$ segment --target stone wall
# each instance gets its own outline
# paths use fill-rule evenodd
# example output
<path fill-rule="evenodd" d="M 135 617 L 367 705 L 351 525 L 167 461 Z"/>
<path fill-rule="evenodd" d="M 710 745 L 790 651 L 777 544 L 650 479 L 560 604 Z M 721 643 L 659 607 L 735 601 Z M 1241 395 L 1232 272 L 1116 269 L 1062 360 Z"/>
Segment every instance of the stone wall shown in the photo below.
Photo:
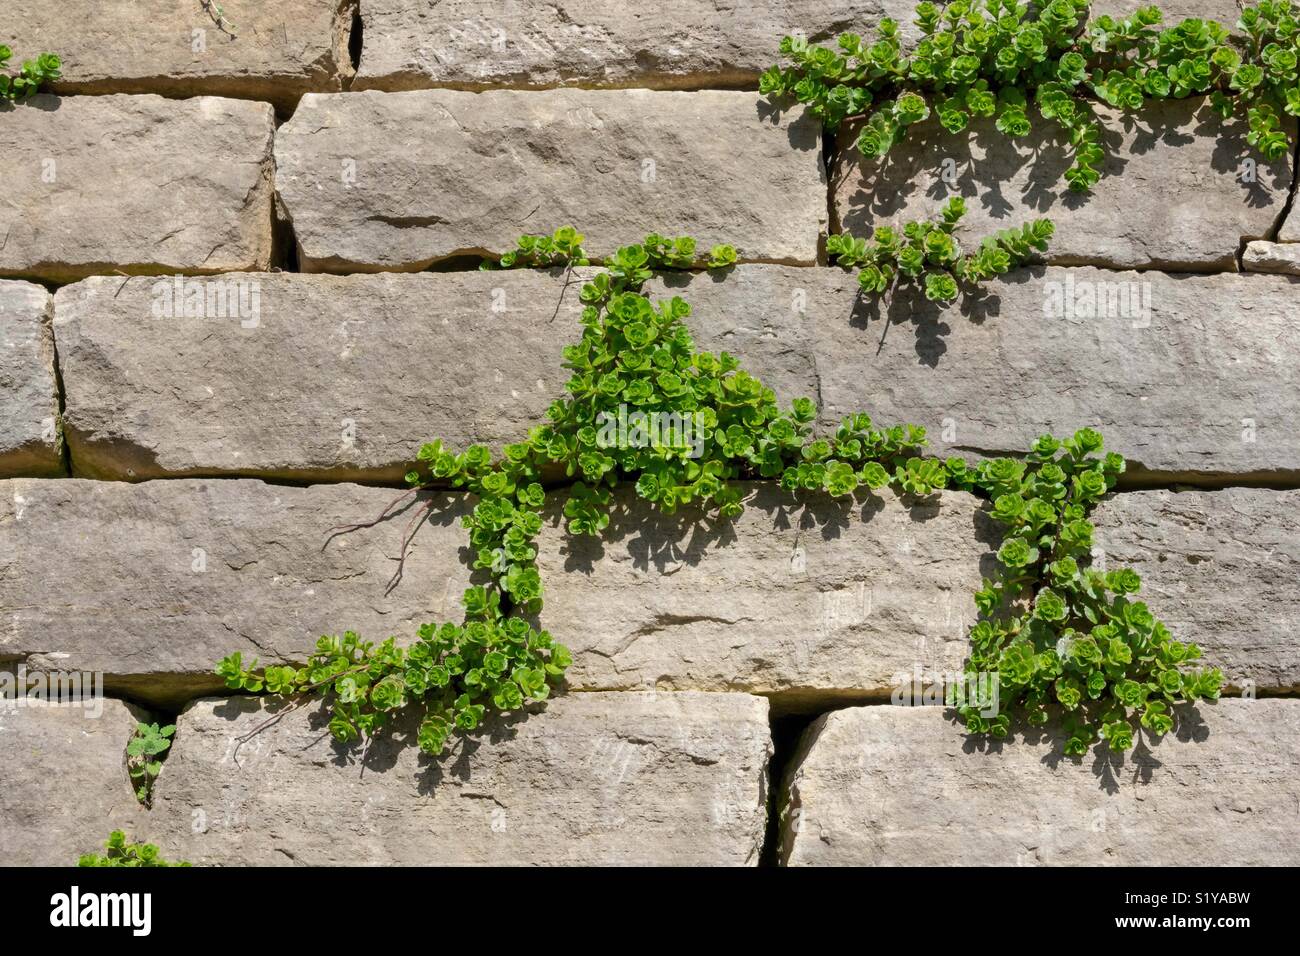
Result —
<path fill-rule="evenodd" d="M 1064 192 L 1058 144 L 922 129 L 878 165 L 851 150 L 852 130 L 824 130 L 799 108 L 774 108 L 755 89 L 784 32 L 822 40 L 912 12 L 905 0 L 666 0 L 634 17 L 596 0 L 545 6 L 505 0 L 226 0 L 220 25 L 200 5 L 64 0 L 0 22 L 0 39 L 20 57 L 59 52 L 65 75 L 52 92 L 0 114 L 6 185 L 0 219 L 0 670 L 95 672 L 109 696 L 96 716 L 36 702 L 0 707 L 0 737 L 17 757 L 0 770 L 0 839 L 18 863 L 68 864 L 119 826 L 195 863 L 651 863 L 668 864 L 1297 863 L 1293 813 L 1300 794 L 1300 371 L 1300 214 L 1292 211 L 1295 163 L 1263 164 L 1243 178 L 1244 141 L 1191 100 L 1106 123 L 1116 140 L 1106 178 L 1086 203 Z M 411 503 L 390 520 L 337 534 L 382 512 L 423 440 L 500 445 L 523 436 L 564 388 L 563 352 L 581 309 L 570 277 L 548 272 L 479 273 L 476 258 L 569 222 L 598 256 L 651 231 L 735 244 L 741 263 L 727 274 L 656 278 L 654 288 L 688 298 L 698 346 L 734 353 L 782 399 L 814 397 L 829 428 L 851 410 L 927 426 L 934 452 L 975 458 L 1018 452 L 1040 433 L 1096 426 L 1131 463 L 1124 485 L 1098 508 L 1097 560 L 1139 569 L 1152 608 L 1223 670 L 1231 689 L 1220 703 L 1183 711 L 1167 740 L 1081 762 L 1060 758 L 1055 727 L 995 744 L 969 738 L 939 709 L 888 706 L 900 674 L 960 668 L 980 580 L 991 573 L 998 533 L 978 498 L 949 491 L 922 502 L 885 493 L 842 502 L 749 484 L 747 512 L 730 525 L 656 513 L 625 490 L 601 543 L 570 540 L 553 512 L 538 544 L 548 600 L 541 621 L 575 652 L 565 695 L 490 726 L 444 760 L 422 758 L 400 733 L 366 755 L 330 743 L 316 710 L 224 695 L 212 664 L 232 650 L 268 663 L 300 661 L 318 634 L 348 630 L 409 641 L 420 622 L 456 617 L 468 581 L 460 492 L 433 492 L 400 576 L 394 577 Z M 1059 226 L 1047 261 L 992 283 L 986 296 L 943 311 L 907 292 L 874 302 L 824 256 L 824 232 L 929 215 L 952 193 L 968 198 L 967 236 L 1048 214 Z M 135 802 L 123 753 L 137 719 L 179 724 L 149 810 Z M 1175 13 L 1236 19 L 1226 0 L 1183 0 Z M 807 725 L 796 748 L 773 747 L 772 720 Z M 1075 308 L 1078 289 L 1119 308 Z"/>

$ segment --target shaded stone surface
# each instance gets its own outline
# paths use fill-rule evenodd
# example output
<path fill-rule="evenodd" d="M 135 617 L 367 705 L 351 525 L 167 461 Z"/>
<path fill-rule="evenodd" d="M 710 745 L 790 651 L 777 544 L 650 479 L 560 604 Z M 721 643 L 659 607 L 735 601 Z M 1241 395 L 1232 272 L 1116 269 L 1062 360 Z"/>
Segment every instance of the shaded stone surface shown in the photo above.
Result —
<path fill-rule="evenodd" d="M 1180 865 L 1192 860 L 1211 865 L 1295 865 L 1300 858 L 1294 838 L 1300 747 L 1300 702 L 1285 699 L 1227 700 L 1181 712 L 1175 730 L 1154 746 L 1142 743 L 1122 759 L 1106 751 L 1078 761 L 1060 756 L 1060 738 L 987 744 L 970 738 L 938 708 L 875 706 L 836 711 L 819 718 L 806 734 L 788 780 L 782 826 L 783 856 L 788 865 Z"/>
<path fill-rule="evenodd" d="M 6 754 L 6 768 L 0 772 L 0 841 L 7 866 L 74 866 L 81 855 L 103 851 L 103 843 L 114 828 L 132 831 L 145 816 L 135 797 L 125 762 L 125 750 L 143 713 L 117 700 L 86 701 L 81 705 L 60 705 L 29 699 L 18 701 L 0 699 L 0 742 Z"/>
<path fill-rule="evenodd" d="M 31 283 L 0 280 L 0 477 L 23 476 L 55 476 L 64 472 L 53 337 L 51 332 L 52 298 L 44 288 Z"/>
<path fill-rule="evenodd" d="M 42 52 L 56 52 L 62 59 L 61 78 L 53 87 L 58 93 L 156 93 L 180 98 L 203 94 L 268 100 L 288 109 L 303 92 L 339 90 L 353 74 L 347 43 L 357 0 L 222 0 L 226 30 L 221 29 L 199 1 L 191 3 L 140 3 L 135 0 L 62 0 L 25 5 L 22 14 L 0 26 L 0 42 L 13 48 L 16 59 L 33 59 Z"/>
<path fill-rule="evenodd" d="M 1211 492 L 1158 490 L 1120 494 L 1102 503 L 1095 513 L 1099 556 L 1107 567 L 1131 566 L 1142 576 L 1142 597 L 1180 640 L 1196 643 L 1202 650 L 1205 663 L 1221 667 L 1228 685 L 1251 690 L 1292 691 L 1300 688 L 1300 599 L 1296 586 L 1300 562 L 1300 491 L 1229 488 Z"/>
<path fill-rule="evenodd" d="M 900 499 L 890 491 L 841 500 L 822 495 L 792 496 L 770 482 L 745 484 L 747 510 L 732 522 L 703 518 L 697 507 L 667 517 L 636 496 L 631 486 L 618 489 L 612 521 L 599 540 L 572 536 L 553 520 L 538 540 L 539 566 L 547 590 L 540 622 L 573 650 L 575 662 L 566 675 L 571 686 L 583 689 L 661 688 L 750 691 L 778 695 L 782 706 L 886 696 L 918 667 L 926 672 L 959 670 L 968 650 L 967 633 L 976 613 L 973 595 L 991 569 L 997 532 L 972 495 L 948 491 L 927 500 Z"/>
<path fill-rule="evenodd" d="M 173 855 L 199 864 L 398 865 L 618 865 L 623 864 L 756 865 L 764 832 L 767 761 L 770 750 L 766 701 L 743 694 L 569 694 L 508 721 L 486 724 L 483 732 L 436 761 L 421 755 L 411 738 L 415 722 L 406 721 L 371 745 L 362 769 L 359 751 L 340 749 L 323 730 L 319 710 L 310 706 L 286 714 L 235 751 L 235 741 L 271 716 L 257 699 L 197 700 L 180 717 L 176 744 L 156 788 L 150 836 Z M 195 813 L 201 813 L 205 829 L 194 833 Z"/>
<path fill-rule="evenodd" d="M 180 101 L 154 95 L 132 96 L 58 97 L 42 94 L 6 113 L 0 127 L 0 152 L 7 160 L 6 202 L 0 206 L 0 276 L 68 282 L 96 273 L 212 273 L 237 270 L 265 270 L 270 266 L 274 116 L 270 105 L 206 96 Z"/>
<path fill-rule="evenodd" d="M 1300 243 L 1275 243 L 1263 241 L 1253 241 L 1248 243 L 1243 254 L 1242 264 L 1245 271 L 1260 272 L 1294 275 L 1300 275 Z"/>
<path fill-rule="evenodd" d="M 218 660 L 235 650 L 264 664 L 306 661 L 318 636 L 352 630 L 375 642 L 392 635 L 409 642 L 420 623 L 462 618 L 460 599 L 470 577 L 460 552 L 465 536 L 458 519 L 469 506 L 464 496 L 434 496 L 434 510 L 412 544 L 401 581 L 386 591 L 397 569 L 403 531 L 416 511 L 410 503 L 389 521 L 331 537 L 331 528 L 375 519 L 395 496 L 391 490 L 339 485 L 298 488 L 268 485 L 252 480 L 180 480 L 139 483 L 15 479 L 0 483 L 0 617 L 7 623 L 0 635 L 0 660 L 25 661 L 29 667 L 105 672 L 109 691 L 151 703 L 173 704 L 224 685 L 211 671 Z"/>
<path fill-rule="evenodd" d="M 1035 116 L 1028 136 L 1013 140 L 996 131 L 993 119 L 974 119 L 967 130 L 951 135 L 933 118 L 917 126 L 881 161 L 862 156 L 856 148 L 857 122 L 839 131 L 837 156 L 832 168 L 834 228 L 867 237 L 874 226 L 934 218 L 952 194 L 965 197 L 968 211 L 955 235 L 973 250 L 986 235 L 1042 217 L 1052 218 L 1057 228 L 1045 258 L 1055 264 L 1194 271 L 1235 271 L 1241 240 L 1269 238 L 1286 207 L 1293 175 L 1289 158 L 1268 164 L 1245 142 L 1245 122 L 1219 120 L 1204 99 L 1154 101 L 1135 114 L 1097 107 L 1106 153 L 1100 182 L 1085 197 L 1070 193 L 1063 174 L 1071 163 L 1067 140 L 1053 124 Z M 1254 182 L 1241 176 L 1244 160 L 1253 162 Z M 1296 121 L 1287 118 L 1285 127 L 1294 139 Z"/>
<path fill-rule="evenodd" d="M 306 96 L 276 137 L 276 189 L 294 225 L 303 272 L 418 271 L 449 256 L 508 252 L 522 233 L 550 232 L 567 223 L 582 229 L 589 254 L 602 256 L 651 232 L 693 235 L 705 251 L 715 243 L 732 243 L 743 260 L 814 262 L 826 219 L 825 178 L 821 163 L 819 125 L 799 109 L 776 113 L 753 93 L 559 90 L 541 93 L 430 90 L 395 93 L 372 92 Z"/>

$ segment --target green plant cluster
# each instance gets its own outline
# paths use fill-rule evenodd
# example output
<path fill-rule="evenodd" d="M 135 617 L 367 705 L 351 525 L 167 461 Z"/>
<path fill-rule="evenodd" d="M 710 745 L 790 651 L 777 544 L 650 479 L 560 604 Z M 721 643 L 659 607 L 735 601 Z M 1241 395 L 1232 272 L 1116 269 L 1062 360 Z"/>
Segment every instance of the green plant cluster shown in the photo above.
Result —
<path fill-rule="evenodd" d="M 105 844 L 106 854 L 88 854 L 80 856 L 77 866 L 82 867 L 191 867 L 190 863 L 184 861 L 173 863 L 167 862 L 160 857 L 158 847 L 152 844 L 128 842 L 122 830 L 113 830 Z"/>
<path fill-rule="evenodd" d="M 1095 528 L 1087 517 L 1125 469 L 1124 458 L 1112 452 L 1101 457 L 1103 436 L 1088 428 L 1062 441 L 1050 436 L 1039 437 L 1023 460 L 1006 458 L 982 462 L 973 469 L 960 460 L 949 460 L 950 486 L 978 493 L 992 501 L 992 516 L 1007 529 L 997 554 L 999 577 L 985 581 L 975 600 L 980 616 L 970 635 L 969 675 L 998 674 L 998 714 L 990 716 L 980 702 L 954 701 L 970 732 L 1006 736 L 1017 712 L 1034 725 L 1045 724 L 1057 708 L 1065 714 L 1066 754 L 1083 755 L 1101 738 L 1116 752 L 1132 747 L 1135 722 L 1159 737 L 1173 728 L 1172 704 L 1218 698 L 1223 678 L 1218 668 L 1184 669 L 1202 655 L 1197 645 L 1178 642 L 1136 595 L 1142 582 L 1131 567 L 1101 571 L 1090 567 Z"/>
<path fill-rule="evenodd" d="M 967 289 L 1028 262 L 1036 252 L 1045 252 L 1055 227 L 1050 219 L 1037 219 L 1018 228 L 1005 229 L 985 238 L 973 254 L 964 254 L 953 233 L 966 211 L 964 198 L 951 197 L 935 222 L 915 221 L 906 223 L 900 231 L 890 226 L 876 226 L 870 241 L 846 233 L 827 236 L 827 251 L 843 268 L 858 268 L 859 287 L 868 294 L 881 294 L 898 282 L 909 281 L 921 283 L 927 300 L 943 303 L 954 301 L 963 287 Z"/>
<path fill-rule="evenodd" d="M 773 97 L 794 97 L 832 128 L 849 118 L 864 118 L 856 143 L 863 156 L 880 158 L 907 135 L 908 128 L 934 115 L 947 131 L 958 134 L 976 117 L 994 118 L 997 130 L 1013 138 L 1029 134 L 1031 107 L 1065 131 L 1075 160 L 1065 175 L 1071 189 L 1085 193 L 1099 180 L 1104 153 L 1094 103 L 1102 102 L 1124 110 L 1138 110 L 1148 100 L 1208 95 L 1220 116 L 1245 115 L 1249 128 L 1248 141 L 1269 161 L 1283 157 L 1290 148 L 1278 114 L 1300 115 L 1297 60 L 1300 55 L 1300 13 L 1291 0 L 1266 0 L 1242 10 L 1237 37 L 1215 21 L 1191 18 L 1161 30 L 1163 15 L 1157 7 L 1143 7 L 1124 19 L 1102 16 L 1087 22 L 1088 0 L 1056 0 L 1035 6 L 1010 0 L 954 0 L 942 8 L 926 1 L 917 5 L 915 21 L 923 37 L 910 52 L 904 52 L 896 20 L 883 19 L 873 43 L 852 32 L 840 35 L 834 49 L 785 36 L 779 49 L 790 65 L 769 67 L 760 80 L 760 92 Z"/>
<path fill-rule="evenodd" d="M 61 60 L 57 55 L 50 53 L 43 53 L 34 60 L 24 61 L 19 72 L 13 76 L 0 72 L 0 102 L 11 102 L 25 100 L 36 94 L 43 84 L 60 78 Z M 6 70 L 10 59 L 13 55 L 10 47 L 0 44 L 0 71 Z"/>
<path fill-rule="evenodd" d="M 141 803 L 148 805 L 151 801 L 153 784 L 162 769 L 161 757 L 169 749 L 176 730 L 175 725 L 160 726 L 157 722 L 147 724 L 142 722 L 137 724 L 137 729 L 127 746 L 127 770 L 136 788 L 136 796 Z"/>
<path fill-rule="evenodd" d="M 877 426 L 865 412 L 848 416 L 830 436 L 813 434 L 819 410 L 808 397 L 780 406 L 773 391 L 741 368 L 735 356 L 698 351 L 686 323 L 692 308 L 678 295 L 655 300 L 643 287 L 668 247 L 694 257 L 694 244 L 652 235 L 645 242 L 620 249 L 580 287 L 582 338 L 565 348 L 566 393 L 523 441 L 507 445 L 498 459 L 482 444 L 456 452 L 437 439 L 424 445 L 406 481 L 415 489 L 450 486 L 470 491 L 478 501 L 464 520 L 478 571 L 489 580 L 465 593 L 465 624 L 424 625 L 415 645 L 403 651 L 391 638 L 374 648 L 353 634 L 322 638 L 307 667 L 245 668 L 236 653 L 217 666 L 232 689 L 290 695 L 318 690 L 333 699 L 332 733 L 342 742 L 375 733 L 392 713 L 412 703 L 426 708 L 418 744 L 428 753 L 440 754 L 453 730 L 474 730 L 489 710 L 510 711 L 546 696 L 570 663 L 568 650 L 526 622 L 544 607 L 536 543 L 548 497 L 542 477 L 563 474 L 571 481 L 561 508 L 570 534 L 599 536 L 609 523 L 614 488 L 632 481 L 636 494 L 669 514 L 685 504 L 732 519 L 745 508 L 738 480 L 768 478 L 794 494 L 865 495 L 887 488 L 921 498 L 948 487 L 986 496 L 1010 533 L 998 553 L 1002 575 L 979 592 L 980 621 L 972 633 L 971 669 L 999 672 L 1009 700 L 1038 722 L 1055 705 L 1077 718 L 1102 709 L 1071 736 L 1070 751 L 1102 737 L 1116 750 L 1131 744 L 1131 714 L 1155 734 L 1169 730 L 1167 703 L 1217 696 L 1221 676 L 1215 671 L 1184 672 L 1180 666 L 1200 656 L 1195 647 L 1175 643 L 1142 603 L 1130 600 L 1139 583 L 1131 570 L 1098 573 L 1087 567 L 1092 531 L 1086 513 L 1112 486 L 1124 463 L 1117 454 L 1095 459 L 1102 438 L 1088 429 L 1063 442 L 1042 437 L 1023 460 L 1006 458 L 979 463 L 925 457 L 926 429 L 912 425 Z M 566 226 L 550 237 L 524 237 L 519 248 L 551 267 L 583 260 L 581 235 Z M 987 721 L 969 706 L 961 711 L 971 731 L 1001 735 L 1011 728 L 1007 711 Z M 650 425 L 665 414 L 682 428 L 666 436 Z M 626 420 L 628 431 L 611 439 L 609 422 Z"/>

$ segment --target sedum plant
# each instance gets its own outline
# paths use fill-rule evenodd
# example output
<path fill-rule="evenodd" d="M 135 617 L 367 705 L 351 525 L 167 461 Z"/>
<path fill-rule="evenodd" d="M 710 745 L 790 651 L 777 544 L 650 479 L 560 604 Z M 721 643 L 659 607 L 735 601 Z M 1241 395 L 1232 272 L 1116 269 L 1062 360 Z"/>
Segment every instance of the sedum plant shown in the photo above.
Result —
<path fill-rule="evenodd" d="M 13 76 L 0 72 L 0 102 L 23 101 L 36 94 L 43 85 L 60 77 L 61 60 L 57 55 L 50 53 L 43 53 L 34 60 L 24 61 L 19 72 Z M 8 46 L 0 44 L 0 71 L 6 70 L 13 53 Z"/>
<path fill-rule="evenodd" d="M 569 533 L 599 536 L 609 523 L 614 488 L 632 482 L 637 495 L 668 514 L 685 505 L 728 520 L 745 509 L 739 480 L 770 478 L 792 493 L 868 496 L 888 487 L 905 495 L 926 496 L 946 487 L 987 496 L 1009 534 L 999 553 L 1000 575 L 979 593 L 980 619 L 972 634 L 971 669 L 999 672 L 1014 704 L 1036 723 L 1057 707 L 1077 721 L 1069 752 L 1082 753 L 1097 738 L 1119 751 L 1130 745 L 1135 720 L 1157 735 L 1170 729 L 1172 702 L 1216 697 L 1221 677 L 1217 671 L 1185 671 L 1182 666 L 1200 655 L 1193 646 L 1177 644 L 1134 595 L 1138 576 L 1128 569 L 1102 574 L 1087 567 L 1092 531 L 1086 513 L 1112 486 L 1124 463 L 1116 454 L 1097 460 L 1102 438 L 1088 429 L 1063 442 L 1045 436 L 1021 459 L 1004 458 L 977 464 L 924 456 L 925 429 L 914 425 L 877 426 L 865 412 L 846 417 L 830 435 L 813 433 L 819 410 L 808 397 L 781 406 L 772 390 L 742 369 L 736 357 L 697 350 L 686 322 L 692 309 L 680 295 L 655 299 L 643 287 L 655 271 L 698 261 L 693 241 L 655 235 L 619 250 L 581 285 L 581 337 L 565 349 L 566 394 L 548 408 L 547 419 L 497 457 L 483 444 L 456 451 L 437 439 L 422 446 L 407 481 L 413 490 L 448 486 L 469 491 L 478 501 L 464 520 L 476 568 L 488 581 L 465 591 L 465 622 L 423 625 L 411 647 L 365 643 L 354 633 L 322 638 L 304 667 L 246 667 L 235 653 L 216 668 L 232 689 L 295 696 L 322 694 L 334 708 L 329 730 L 342 742 L 371 737 L 405 706 L 421 708 L 419 747 L 438 755 L 454 733 L 473 731 L 490 712 L 508 712 L 547 698 L 571 661 L 567 648 L 527 622 L 544 608 L 535 541 L 548 498 L 559 493 Z M 549 237 L 527 236 L 495 266 L 569 266 L 587 261 L 580 234 L 566 226 Z M 1006 710 L 990 721 L 963 707 L 969 730 L 1005 736 L 1011 727 Z M 717 246 L 706 256 L 713 269 L 734 263 L 734 250 Z M 569 480 L 566 490 L 547 492 L 542 478 L 561 473 Z M 650 426 L 667 415 L 676 426 L 665 435 Z M 628 433 L 609 435 L 612 420 L 629 423 Z"/>
<path fill-rule="evenodd" d="M 1300 115 L 1297 59 L 1300 54 L 1300 8 L 1291 0 L 1266 0 L 1242 10 L 1238 37 L 1212 20 L 1187 19 L 1161 30 L 1163 15 L 1157 7 L 1142 7 L 1124 19 L 1103 16 L 1087 21 L 1088 0 L 1056 0 L 1036 6 L 1007 0 L 955 0 L 942 8 L 928 1 L 917 5 L 915 21 L 923 37 L 913 50 L 904 52 L 896 20 L 882 19 L 874 41 L 849 32 L 839 36 L 836 47 L 814 45 L 799 37 L 782 38 L 779 51 L 789 64 L 773 66 L 761 76 L 760 91 L 767 96 L 798 99 L 831 128 L 852 118 L 862 121 L 855 145 L 865 157 L 880 158 L 906 137 L 909 128 L 933 116 L 949 133 L 961 133 L 974 118 L 992 118 L 998 131 L 1012 138 L 1030 133 L 1033 114 L 1055 123 L 1072 146 L 1074 162 L 1064 176 L 1072 190 L 1086 192 L 1099 180 L 1104 153 L 1093 104 L 1099 101 L 1122 110 L 1139 110 L 1147 100 L 1207 95 L 1222 117 L 1243 116 L 1249 127 L 1248 141 L 1270 162 L 1286 155 L 1290 148 L 1278 114 Z"/>
<path fill-rule="evenodd" d="M 843 268 L 857 268 L 860 287 L 865 293 L 880 294 L 905 281 L 920 283 L 928 300 L 944 303 L 954 300 L 963 286 L 969 288 L 1024 264 L 1037 252 L 1045 251 L 1055 228 L 1050 219 L 1038 219 L 1017 229 L 1006 229 L 984 239 L 974 254 L 964 255 L 953 233 L 966 211 L 964 198 L 951 197 L 935 222 L 915 221 L 906 223 L 901 231 L 888 226 L 876 227 L 870 241 L 847 234 L 833 234 L 827 237 L 827 251 Z"/>
<path fill-rule="evenodd" d="M 190 863 L 184 861 L 173 863 L 167 862 L 160 857 L 158 847 L 152 844 L 128 842 L 122 830 L 113 830 L 105 844 L 105 855 L 91 854 L 82 855 L 78 861 L 78 867 L 144 867 L 148 868 L 167 867 L 191 867 Z"/>

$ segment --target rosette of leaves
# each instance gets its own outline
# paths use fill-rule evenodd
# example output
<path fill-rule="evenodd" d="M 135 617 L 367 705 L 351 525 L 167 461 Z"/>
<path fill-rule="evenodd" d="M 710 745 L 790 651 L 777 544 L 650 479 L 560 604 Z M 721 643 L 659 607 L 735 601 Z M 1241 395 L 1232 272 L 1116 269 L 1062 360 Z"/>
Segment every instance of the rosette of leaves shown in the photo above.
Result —
<path fill-rule="evenodd" d="M 162 770 L 162 756 L 170 747 L 176 728 L 172 723 L 161 727 L 157 722 L 148 724 L 140 722 L 127 747 L 127 770 L 135 786 L 138 800 L 147 806 L 151 801 L 153 783 Z"/>
<path fill-rule="evenodd" d="M 860 287 L 867 294 L 882 294 L 901 282 L 915 282 L 922 286 L 927 299 L 938 302 L 949 302 L 956 299 L 963 287 L 968 290 L 987 280 L 1028 262 L 1037 253 L 1045 252 L 1055 226 L 1050 219 L 1041 219 L 985 237 L 974 254 L 964 255 L 953 233 L 966 211 L 964 198 L 951 197 L 935 222 L 915 221 L 906 223 L 901 231 L 889 226 L 876 227 L 870 240 L 845 234 L 833 234 L 827 237 L 827 251 L 842 268 L 857 268 Z"/>
<path fill-rule="evenodd" d="M 1098 456 L 1104 446 L 1101 434 L 1087 428 L 1062 441 L 1048 435 L 1038 439 L 1025 459 L 988 460 L 973 468 L 957 459 L 948 463 L 954 486 L 985 493 L 992 502 L 992 514 L 1007 530 L 997 554 L 999 574 L 975 595 L 980 618 L 972 630 L 968 674 L 999 674 L 999 714 L 983 717 L 979 706 L 970 703 L 957 708 L 971 732 L 1006 736 L 1012 711 L 1023 714 L 1030 724 L 1043 724 L 1054 714 L 1065 715 L 1066 753 L 1083 756 L 1097 740 L 1105 740 L 1114 751 L 1128 750 L 1139 725 L 1158 737 L 1173 728 L 1172 707 L 1180 702 L 1218 698 L 1223 676 L 1217 668 L 1188 668 L 1202 656 L 1197 646 L 1177 641 L 1137 596 L 1140 576 L 1129 567 L 1102 571 L 1089 568 L 1095 527 L 1087 518 L 1095 504 L 1113 488 L 1126 463 L 1115 453 Z"/>
<path fill-rule="evenodd" d="M 43 53 L 34 60 L 23 61 L 19 73 L 12 75 L 0 73 L 0 102 L 12 102 L 25 100 L 36 94 L 44 84 L 58 79 L 61 75 L 61 58 L 53 53 Z M 0 44 L 0 71 L 8 69 L 8 62 L 13 54 L 10 47 Z"/>
<path fill-rule="evenodd" d="M 77 867 L 130 867 L 135 868 L 182 867 L 190 867 L 191 863 L 182 861 L 172 863 L 162 859 L 156 845 L 145 843 L 128 842 L 123 831 L 114 829 L 106 842 L 104 854 L 86 854 L 79 857 Z"/>
<path fill-rule="evenodd" d="M 1222 24 L 1193 17 L 1161 30 L 1163 16 L 1157 7 L 1143 7 L 1124 19 L 1102 16 L 1085 24 L 1088 0 L 1057 0 L 1033 7 L 1010 0 L 955 0 L 941 9 L 931 2 L 918 3 L 915 21 L 923 37 L 909 52 L 903 50 L 896 21 L 882 20 L 872 43 L 853 33 L 841 34 L 834 48 L 810 44 L 802 38 L 784 37 L 779 50 L 789 64 L 770 67 L 760 78 L 760 92 L 771 97 L 797 99 L 832 128 L 849 119 L 863 119 L 856 144 L 862 155 L 879 159 L 906 136 L 908 128 L 932 116 L 950 133 L 961 133 L 974 117 L 995 118 L 995 128 L 1009 137 L 1024 137 L 1031 129 L 1031 108 L 1064 131 L 1075 160 L 1064 176 L 1072 190 L 1086 192 L 1100 179 L 1103 156 L 1100 133 L 1092 104 L 1099 101 L 1124 110 L 1139 110 L 1147 100 L 1209 95 L 1222 116 L 1242 115 L 1250 127 L 1248 140 L 1268 160 L 1280 159 L 1290 148 L 1278 112 L 1300 115 L 1297 10 L 1292 0 L 1266 0 L 1243 10 L 1239 26 L 1245 36 L 1233 38 Z"/>

